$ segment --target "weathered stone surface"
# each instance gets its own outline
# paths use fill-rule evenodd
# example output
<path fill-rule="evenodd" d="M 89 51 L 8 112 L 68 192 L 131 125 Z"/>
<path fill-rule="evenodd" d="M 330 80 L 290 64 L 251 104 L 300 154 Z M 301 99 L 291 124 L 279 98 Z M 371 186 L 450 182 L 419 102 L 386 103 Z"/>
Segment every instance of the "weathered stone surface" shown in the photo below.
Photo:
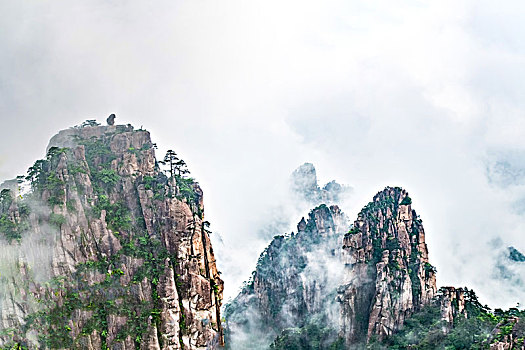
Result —
<path fill-rule="evenodd" d="M 443 287 L 438 291 L 440 292 L 439 299 L 442 317 L 443 320 L 446 321 L 449 326 L 453 325 L 455 319 L 460 315 L 464 317 L 468 317 L 465 310 L 465 291 L 461 288 L 447 287 Z"/>
<path fill-rule="evenodd" d="M 297 226 L 298 232 L 283 236 L 276 236 L 265 251 L 261 255 L 253 276 L 233 302 L 226 307 L 226 315 L 229 335 L 227 345 L 232 349 L 266 349 L 274 339 L 284 329 L 290 327 L 301 327 L 311 322 L 317 322 L 334 329 L 336 336 L 339 325 L 340 307 L 336 300 L 336 291 L 341 279 L 342 266 L 340 262 L 340 250 L 342 238 L 348 227 L 347 219 L 338 207 L 322 205 L 310 211 L 308 220 L 302 219 Z"/>
<path fill-rule="evenodd" d="M 267 344 L 288 327 L 300 328 L 307 327 L 310 322 L 340 331 L 347 347 L 362 346 L 372 338 L 381 340 L 399 330 L 407 318 L 431 301 L 436 293 L 435 269 L 429 264 L 424 232 L 421 221 L 412 209 L 408 193 L 402 189 L 389 187 L 375 195 L 373 200 L 360 213 L 353 226 L 349 225 L 344 215 L 337 206 L 321 206 L 311 211 L 309 221 L 301 220 L 298 225 L 298 233 L 287 236 L 277 236 L 261 256 L 251 282 L 246 285 L 239 295 L 225 310 L 233 349 L 240 348 L 250 343 Z M 295 181 L 298 185 L 315 192 L 315 173 L 310 166 L 303 166 L 302 173 L 294 174 L 302 181 Z"/>
<path fill-rule="evenodd" d="M 66 337 L 46 347 L 56 348 L 59 342 L 63 348 L 100 349 L 104 346 L 114 349 L 182 349 L 216 348 L 223 342 L 220 315 L 223 287 L 203 217 L 202 192 L 196 183 L 192 184 L 193 198 L 185 197 L 174 179 L 168 179 L 158 168 L 149 132 L 117 125 L 74 128 L 62 131 L 51 139 L 48 149 L 68 147 L 49 159 L 45 176 L 56 176 L 56 185 L 52 186 L 47 181 L 41 190 L 36 190 L 29 205 L 31 211 L 20 243 L 1 243 L 13 249 L 13 258 L 9 260 L 10 279 L 3 278 L 4 267 L 0 270 L 1 286 L 5 291 L 0 295 L 0 328 L 8 335 L 0 335 L 0 345 L 21 342 L 33 348 L 46 348 L 45 343 L 37 339 L 36 333 L 56 328 L 58 323 L 49 324 L 39 316 L 34 324 L 27 323 L 27 318 L 39 310 L 47 314 L 59 312 L 63 319 L 59 333 Z M 49 245 L 49 259 L 38 257 L 29 259 L 20 247 L 28 245 L 39 250 L 44 241 Z M 9 210 L 12 223 L 19 224 L 22 220 L 17 211 L 25 202 L 16 199 Z M 49 276 L 44 280 L 36 273 L 37 269 L 49 271 Z"/>
<path fill-rule="evenodd" d="M 512 330 L 503 336 L 500 336 L 498 341 L 493 341 L 490 345 L 490 350 L 511 350 L 518 349 L 522 350 L 525 349 L 523 333 L 525 329 L 525 324 L 524 320 L 518 317 L 511 317 L 504 321 L 500 322 L 493 331 L 490 338 L 493 338 L 500 333 L 502 333 L 502 329 L 505 327 L 511 326 Z"/>
<path fill-rule="evenodd" d="M 422 306 L 430 302 L 436 292 L 436 288 L 434 268 L 429 264 L 428 255 L 423 227 L 415 211 L 411 207 L 411 202 L 407 192 L 399 188 L 387 188 L 376 195 L 373 200 L 360 213 L 351 230 L 344 236 L 343 257 L 346 268 L 344 283 L 340 290 L 340 299 L 343 310 L 343 324 L 342 328 L 347 344 L 357 344 L 374 337 L 380 340 L 390 335 L 402 326 L 405 320 Z"/>

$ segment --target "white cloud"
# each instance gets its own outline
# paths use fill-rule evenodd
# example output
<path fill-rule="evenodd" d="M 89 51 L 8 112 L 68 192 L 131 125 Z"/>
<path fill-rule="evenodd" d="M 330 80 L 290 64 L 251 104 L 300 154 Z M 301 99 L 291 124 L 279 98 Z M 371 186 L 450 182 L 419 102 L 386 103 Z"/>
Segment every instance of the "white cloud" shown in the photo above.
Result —
<path fill-rule="evenodd" d="M 510 210 L 514 198 L 504 189 L 491 187 L 486 181 L 484 159 L 493 150 L 525 149 L 522 132 L 525 123 L 524 14 L 522 2 L 456 1 L 394 3 L 387 1 L 159 1 L 154 3 L 141 1 L 42 1 L 37 3 L 10 0 L 0 3 L 3 19 L 0 23 L 0 109 L 4 133 L 0 141 L 0 174 L 4 179 L 24 172 L 36 158 L 42 157 L 48 140 L 56 131 L 95 117 L 102 121 L 114 111 L 118 122 L 145 126 L 163 151 L 173 147 L 186 161 L 205 190 L 207 216 L 222 236 L 229 255 L 218 263 L 237 267 L 248 277 L 264 242 L 254 243 L 254 236 L 267 220 L 268 208 L 281 199 L 290 171 L 307 160 L 316 164 L 323 182 L 335 179 L 355 186 L 353 207 L 348 209 L 350 218 L 385 185 L 403 185 L 411 194 L 424 221 L 432 260 L 437 264 L 440 283 L 471 283 L 488 302 L 514 305 L 512 298 L 503 300 L 493 297 L 496 286 L 483 280 L 491 240 L 496 236 L 524 251 L 521 235 L 525 219 Z M 240 278 L 232 276 L 229 267 L 223 275 L 233 295 Z"/>

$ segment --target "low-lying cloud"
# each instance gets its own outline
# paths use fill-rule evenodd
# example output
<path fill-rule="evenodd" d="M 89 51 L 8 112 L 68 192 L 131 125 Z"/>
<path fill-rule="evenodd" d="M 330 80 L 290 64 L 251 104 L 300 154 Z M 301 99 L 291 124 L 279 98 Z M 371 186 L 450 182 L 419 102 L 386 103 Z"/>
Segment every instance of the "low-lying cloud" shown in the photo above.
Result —
<path fill-rule="evenodd" d="M 131 123 L 149 129 L 161 152 L 172 148 L 184 158 L 205 191 L 206 215 L 225 242 L 217 261 L 223 271 L 230 296 L 254 267 L 259 253 L 267 243 L 259 234 L 274 217 L 270 210 L 283 201 L 288 176 L 297 165 L 308 161 L 317 165 L 323 183 L 334 178 L 354 186 L 353 201 L 345 210 L 351 219 L 384 185 L 401 186 L 409 191 L 424 222 L 431 260 L 438 268 L 438 284 L 468 285 L 478 291 L 482 301 L 498 307 L 525 303 L 524 296 L 502 293 L 506 284 L 493 282 L 490 275 L 497 255 L 491 243 L 496 238 L 523 251 L 524 208 L 520 182 L 522 165 L 504 155 L 494 170 L 511 171 L 498 180 L 487 177 L 487 160 L 496 152 L 525 152 L 524 131 L 525 81 L 525 6 L 524 2 L 455 1 L 395 3 L 386 1 L 279 1 L 249 2 L 238 0 L 222 2 L 142 1 L 112 2 L 44 1 L 33 3 L 10 0 L 0 3 L 4 17 L 0 24 L 0 112 L 4 134 L 0 139 L 1 179 L 22 174 L 44 151 L 48 140 L 56 131 L 95 117 L 101 122 L 111 113 L 117 113 L 117 123 Z M 279 226 L 262 235 L 269 237 Z M 287 213 L 277 213 L 285 222 Z M 299 215 L 290 213 L 293 222 Z"/>

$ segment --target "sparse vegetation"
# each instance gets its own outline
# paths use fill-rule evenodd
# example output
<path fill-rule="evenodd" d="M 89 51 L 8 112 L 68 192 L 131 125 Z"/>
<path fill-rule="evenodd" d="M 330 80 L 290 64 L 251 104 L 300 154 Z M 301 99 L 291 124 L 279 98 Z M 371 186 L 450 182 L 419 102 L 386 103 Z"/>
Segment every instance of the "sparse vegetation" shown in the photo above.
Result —
<path fill-rule="evenodd" d="M 307 326 L 300 328 L 290 328 L 283 330 L 270 346 L 270 350 L 316 350 L 320 349 L 333 350 L 342 350 L 346 349 L 343 339 L 337 337 L 337 331 L 329 327 L 323 327 L 317 324 L 308 324 Z"/>
<path fill-rule="evenodd" d="M 82 128 L 89 127 L 100 126 L 101 124 L 95 121 L 97 120 L 94 119 L 91 119 L 84 121 L 82 124 L 74 126 L 73 128 Z"/>
<path fill-rule="evenodd" d="M 189 283 L 180 276 L 186 274 L 177 255 L 178 250 L 174 247 L 167 248 L 160 236 L 160 220 L 154 223 L 153 232 L 146 230 L 146 223 L 138 195 L 142 184 L 146 190 L 154 191 L 153 202 L 147 205 L 148 210 L 159 201 L 174 198 L 187 202 L 194 212 L 194 218 L 203 217 L 199 207 L 200 193 L 197 183 L 187 175 L 186 163 L 178 158 L 173 165 L 173 182 L 162 173 L 144 176 L 137 172 L 128 178 L 120 170 L 125 160 L 115 161 L 120 155 L 110 148 L 113 133 L 85 140 L 77 136 L 75 141 L 84 146 L 86 163 L 78 159 L 78 154 L 63 148 L 51 147 L 45 159 L 36 162 L 28 171 L 26 178 L 31 184 L 32 192 L 20 200 L 9 190 L 0 191 L 0 232 L 6 240 L 16 242 L 21 240 L 21 234 L 28 226 L 28 200 L 38 208 L 34 223 L 42 226 L 54 236 L 56 230 L 49 230 L 47 225 L 64 231 L 65 225 L 72 223 L 73 242 L 77 238 L 83 254 L 82 262 L 72 266 L 58 266 L 75 272 L 43 283 L 42 294 L 28 292 L 32 282 L 29 277 L 21 282 L 26 294 L 38 298 L 31 307 L 24 326 L 13 330 L 13 339 L 31 330 L 38 330 L 40 345 L 44 348 L 82 348 L 86 337 L 96 331 L 100 338 L 102 350 L 131 336 L 137 348 L 142 345 L 147 334 L 149 324 L 154 323 L 160 330 L 161 297 L 159 288 L 166 273 L 166 264 L 176 272 L 175 284 L 180 296 L 184 295 Z M 112 235 L 109 249 L 100 249 L 108 241 L 92 235 L 104 210 L 105 221 Z M 220 302 L 220 282 L 206 270 L 201 274 L 209 279 L 211 297 Z M 111 330 L 108 319 L 111 315 L 123 317 L 127 320 L 110 343 Z M 188 332 L 190 316 L 179 299 L 181 337 Z M 149 142 L 140 147 L 131 147 L 123 151 L 135 154 L 138 158 L 154 146 Z M 8 349 L 26 349 L 25 343 L 13 343 Z M 95 121 L 88 121 L 77 128 L 97 126 Z M 120 193 L 127 184 L 132 184 L 129 193 Z M 79 312 L 91 313 L 87 318 L 79 317 Z M 221 328 L 217 323 L 210 323 L 216 330 Z M 81 334 L 73 334 L 78 325 Z M 150 294 L 138 295 L 139 283 L 141 292 Z M 127 132 L 133 128 L 127 128 L 119 132 Z M 203 235 L 207 227 L 203 222 Z M 43 198 L 46 203 L 38 205 Z M 109 232 L 102 230 L 103 236 Z M 80 320 L 84 323 L 76 324 Z"/>
<path fill-rule="evenodd" d="M 18 200 L 17 199 L 15 211 L 19 215 L 14 215 L 14 213 L 10 213 L 11 206 L 15 200 L 12 196 L 12 191 L 8 189 L 5 189 L 0 192 L 0 232 L 5 240 L 9 243 L 16 242 L 20 242 L 23 233 L 28 227 L 29 207 L 24 203 Z"/>
<path fill-rule="evenodd" d="M 64 215 L 59 214 L 51 213 L 49 219 L 50 224 L 60 229 L 60 228 L 66 221 L 66 219 Z"/>
<path fill-rule="evenodd" d="M 113 188 L 117 183 L 120 179 L 120 177 L 115 170 L 109 169 L 103 169 L 97 172 L 92 172 L 92 175 L 95 182 L 99 182 L 104 186 L 107 188 Z"/>
<path fill-rule="evenodd" d="M 411 199 L 408 195 L 404 197 L 400 204 L 403 205 L 410 205 L 412 204 L 412 200 Z"/>
<path fill-rule="evenodd" d="M 474 292 L 465 288 L 465 314 L 457 315 L 454 319 L 454 324 L 450 326 L 442 319 L 441 311 L 439 305 L 435 303 L 425 306 L 406 321 L 402 329 L 381 343 L 375 340 L 368 344 L 367 349 L 419 349 L 423 350 L 440 349 L 488 349 L 490 344 L 496 341 L 501 340 L 513 332 L 515 339 L 525 336 L 525 330 L 521 330 L 510 319 L 514 316 L 525 317 L 525 311 L 519 311 L 513 308 L 506 311 L 497 310 L 493 312 L 487 307 L 480 304 Z M 500 329 L 494 336 L 490 336 L 495 328 Z M 451 327 L 449 331 L 444 330 Z"/>

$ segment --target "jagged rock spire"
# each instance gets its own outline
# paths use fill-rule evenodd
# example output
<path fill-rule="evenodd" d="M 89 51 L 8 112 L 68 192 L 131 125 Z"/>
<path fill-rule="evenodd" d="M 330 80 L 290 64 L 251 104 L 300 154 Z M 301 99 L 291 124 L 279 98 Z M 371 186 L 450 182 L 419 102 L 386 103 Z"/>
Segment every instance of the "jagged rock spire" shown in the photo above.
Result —
<path fill-rule="evenodd" d="M 400 188 L 387 187 L 376 195 L 372 201 L 362 209 L 352 229 L 345 235 L 343 248 L 346 270 L 346 280 L 340 297 L 343 307 L 343 330 L 348 345 L 376 336 L 381 340 L 401 327 L 405 320 L 423 305 L 430 302 L 436 291 L 435 270 L 428 262 L 428 253 L 425 241 L 425 235 L 421 221 L 411 206 L 412 202 L 406 191 Z"/>

